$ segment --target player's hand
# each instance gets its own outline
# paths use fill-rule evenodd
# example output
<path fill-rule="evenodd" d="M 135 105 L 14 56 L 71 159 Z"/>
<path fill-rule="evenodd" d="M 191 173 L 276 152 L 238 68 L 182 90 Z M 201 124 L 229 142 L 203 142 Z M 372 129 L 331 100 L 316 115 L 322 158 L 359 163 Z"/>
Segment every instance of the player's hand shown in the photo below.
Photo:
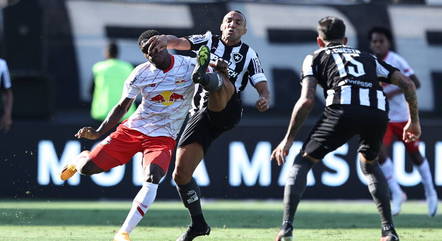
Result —
<path fill-rule="evenodd" d="M 146 47 L 147 45 L 148 47 L 146 54 L 147 53 L 150 55 L 154 55 L 159 52 L 165 49 L 167 49 L 167 42 L 168 44 L 167 37 L 164 35 L 158 35 L 151 37 L 146 43 Z M 143 51 L 144 53 L 144 48 L 145 46 L 143 46 Z"/>
<path fill-rule="evenodd" d="M 228 65 L 227 61 L 223 60 L 224 59 L 218 58 L 214 63 L 212 62 L 211 61 L 209 65 L 214 68 L 217 72 L 223 73 L 224 75 L 228 76 Z"/>
<path fill-rule="evenodd" d="M 102 135 L 93 128 L 91 127 L 84 127 L 80 129 L 74 136 L 79 139 L 82 138 L 91 140 L 95 140 L 99 138 Z"/>
<path fill-rule="evenodd" d="M 12 118 L 10 116 L 4 115 L 3 115 L 0 121 L 0 131 L 3 131 L 4 133 L 8 132 L 12 124 Z"/>
<path fill-rule="evenodd" d="M 257 107 L 258 111 L 263 112 L 267 111 L 269 108 L 269 99 L 263 96 L 260 96 L 256 103 L 256 109 Z"/>
<path fill-rule="evenodd" d="M 418 140 L 421 134 L 421 130 L 420 125 L 419 123 L 415 123 L 410 121 L 408 121 L 403 130 L 403 139 L 406 143 L 413 142 Z"/>
<path fill-rule="evenodd" d="M 288 154 L 291 147 L 293 143 L 293 141 L 290 141 L 284 138 L 281 142 L 273 151 L 271 155 L 271 160 L 276 160 L 278 165 L 279 166 L 280 166 L 285 163 L 285 159 Z"/>

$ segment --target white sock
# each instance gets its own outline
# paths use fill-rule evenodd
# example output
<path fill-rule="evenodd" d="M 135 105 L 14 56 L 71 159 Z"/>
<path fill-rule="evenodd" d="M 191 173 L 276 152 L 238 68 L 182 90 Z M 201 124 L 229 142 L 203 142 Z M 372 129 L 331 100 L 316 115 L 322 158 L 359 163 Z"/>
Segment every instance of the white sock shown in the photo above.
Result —
<path fill-rule="evenodd" d="M 121 227 L 119 232 L 126 232 L 130 233 L 138 224 L 141 220 L 148 209 L 154 201 L 155 199 L 158 187 L 158 184 L 148 183 L 149 182 L 144 182 L 142 187 L 134 199 L 132 206 L 125 221 Z"/>
<path fill-rule="evenodd" d="M 74 158 L 76 159 L 73 159 L 73 162 L 69 163 L 75 165 L 76 168 L 78 173 L 82 174 L 84 174 L 80 172 L 82 167 L 90 160 L 89 155 L 90 152 L 88 151 L 83 151 Z"/>
<path fill-rule="evenodd" d="M 394 172 L 394 166 L 390 158 L 387 158 L 383 164 L 381 165 L 380 165 L 386 179 L 391 192 L 392 192 L 392 195 L 401 195 L 403 192 L 401 188 L 396 179 Z"/>
<path fill-rule="evenodd" d="M 432 176 L 429 165 L 427 160 L 425 159 L 421 165 L 417 166 L 417 168 L 420 174 L 425 191 L 426 196 L 433 195 L 436 193 L 436 192 L 433 185 Z"/>

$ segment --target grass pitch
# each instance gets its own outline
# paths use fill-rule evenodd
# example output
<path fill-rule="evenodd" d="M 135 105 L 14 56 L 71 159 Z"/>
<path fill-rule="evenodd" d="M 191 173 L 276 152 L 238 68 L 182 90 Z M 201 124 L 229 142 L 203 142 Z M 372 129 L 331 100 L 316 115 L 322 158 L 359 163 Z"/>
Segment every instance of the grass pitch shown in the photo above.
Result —
<path fill-rule="evenodd" d="M 91 241 L 112 240 L 114 234 L 124 220 L 132 202 L 96 201 L 89 202 L 29 201 L 0 201 L 0 241 Z M 312 241 L 322 240 L 333 241 L 362 241 L 379 240 L 380 234 L 379 220 L 373 203 L 369 201 L 358 201 L 354 202 L 342 201 L 323 202 L 305 200 L 301 203 L 296 219 L 295 240 Z M 207 219 L 212 227 L 212 234 L 195 240 L 201 241 L 210 240 L 241 241 L 245 240 L 266 241 L 271 241 L 278 230 L 282 214 L 282 205 L 280 201 L 204 201 L 203 206 Z M 174 241 L 185 229 L 189 221 L 186 211 L 179 202 L 155 202 L 140 224 L 133 232 L 131 236 L 133 241 Z M 396 226 L 402 241 L 442 241 L 442 215 L 431 218 L 426 215 L 426 206 L 424 202 L 408 202 L 403 205 L 402 214 L 394 218 Z"/>

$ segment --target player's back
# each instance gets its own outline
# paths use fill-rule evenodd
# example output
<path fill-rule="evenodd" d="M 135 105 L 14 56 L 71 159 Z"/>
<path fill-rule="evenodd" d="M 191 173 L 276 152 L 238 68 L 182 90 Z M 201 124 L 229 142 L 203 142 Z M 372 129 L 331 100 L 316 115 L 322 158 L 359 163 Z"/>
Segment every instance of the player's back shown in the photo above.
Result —
<path fill-rule="evenodd" d="M 368 106 L 386 111 L 387 107 L 385 96 L 379 83 L 379 77 L 386 81 L 389 73 L 395 69 L 376 59 L 373 55 L 345 45 L 336 45 L 331 47 L 322 48 L 307 56 L 303 65 L 303 77 L 310 75 L 315 77 L 320 85 L 324 88 L 324 94 L 326 97 L 326 106 L 338 104 L 344 105 Z"/>

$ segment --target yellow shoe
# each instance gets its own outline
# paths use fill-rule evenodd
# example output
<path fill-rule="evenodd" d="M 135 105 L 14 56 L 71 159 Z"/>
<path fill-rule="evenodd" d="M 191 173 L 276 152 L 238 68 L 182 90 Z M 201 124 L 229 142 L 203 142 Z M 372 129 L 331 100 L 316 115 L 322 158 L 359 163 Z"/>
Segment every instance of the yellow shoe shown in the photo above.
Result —
<path fill-rule="evenodd" d="M 112 241 L 131 241 L 129 237 L 129 233 L 127 232 L 117 232 L 114 237 L 114 240 Z"/>
<path fill-rule="evenodd" d="M 75 165 L 71 164 L 69 164 L 65 166 L 65 168 L 61 171 L 60 175 L 60 179 L 64 181 L 67 180 L 73 176 L 77 171 Z"/>

